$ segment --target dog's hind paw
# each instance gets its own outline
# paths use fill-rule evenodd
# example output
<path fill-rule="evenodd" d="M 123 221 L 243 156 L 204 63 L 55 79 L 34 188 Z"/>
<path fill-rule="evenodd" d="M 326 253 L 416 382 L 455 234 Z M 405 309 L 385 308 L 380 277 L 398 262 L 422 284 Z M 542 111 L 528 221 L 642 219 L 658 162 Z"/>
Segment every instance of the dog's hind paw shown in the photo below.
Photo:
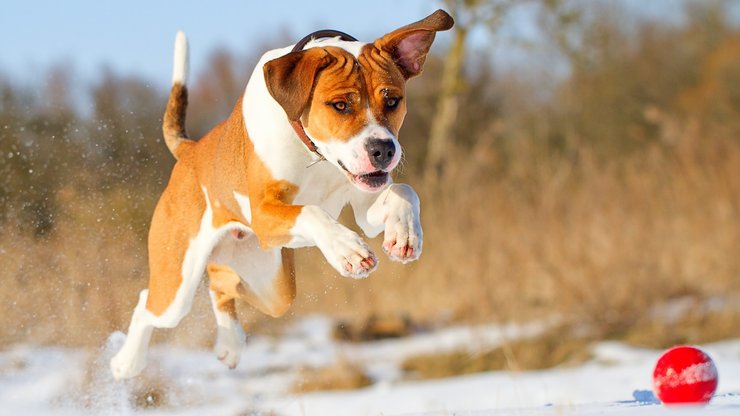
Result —
<path fill-rule="evenodd" d="M 214 347 L 214 351 L 218 359 L 229 368 L 232 369 L 236 368 L 240 360 L 241 350 L 246 339 L 246 336 L 238 323 L 234 328 L 235 329 L 218 328 L 218 333 L 216 343 Z"/>
<path fill-rule="evenodd" d="M 146 359 L 142 357 L 127 357 L 124 352 L 120 352 L 110 360 L 110 366 L 114 379 L 117 380 L 127 379 L 136 376 L 142 372 L 146 365 Z"/>

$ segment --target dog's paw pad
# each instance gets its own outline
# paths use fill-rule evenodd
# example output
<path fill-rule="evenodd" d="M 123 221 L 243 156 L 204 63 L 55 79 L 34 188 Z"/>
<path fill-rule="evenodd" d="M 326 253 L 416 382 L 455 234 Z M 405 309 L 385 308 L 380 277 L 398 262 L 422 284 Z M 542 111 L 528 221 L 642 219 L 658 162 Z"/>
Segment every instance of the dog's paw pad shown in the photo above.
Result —
<path fill-rule="evenodd" d="M 359 279 L 367 277 L 377 266 L 377 260 L 375 256 L 371 251 L 365 256 L 357 255 L 350 259 L 345 259 L 344 269 L 346 273 L 343 273 L 344 276 Z"/>
<path fill-rule="evenodd" d="M 342 276 L 354 278 L 358 279 L 367 277 L 377 266 L 377 258 L 362 239 L 354 232 L 347 230 L 347 232 L 336 235 L 329 240 L 328 244 L 321 247 L 322 251 L 329 262 Z"/>
<path fill-rule="evenodd" d="M 390 240 L 383 243 L 383 248 L 388 257 L 395 261 L 403 263 L 407 263 L 418 259 L 421 252 L 421 247 L 417 244 L 407 242 L 399 244 L 396 240 Z"/>
<path fill-rule="evenodd" d="M 406 216 L 405 218 L 399 217 L 389 218 L 386 222 L 386 228 L 382 248 L 391 260 L 405 263 L 419 259 L 422 249 L 422 234 L 421 227 L 417 220 L 412 216 Z"/>

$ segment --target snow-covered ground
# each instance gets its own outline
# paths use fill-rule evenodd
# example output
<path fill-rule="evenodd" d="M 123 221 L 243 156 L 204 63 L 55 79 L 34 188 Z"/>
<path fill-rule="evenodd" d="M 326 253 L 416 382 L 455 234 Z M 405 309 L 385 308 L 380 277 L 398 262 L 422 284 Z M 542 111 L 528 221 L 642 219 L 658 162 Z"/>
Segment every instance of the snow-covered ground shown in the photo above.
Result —
<path fill-rule="evenodd" d="M 165 345 L 152 347 L 147 370 L 141 377 L 158 388 L 164 398 L 162 406 L 151 408 L 135 407 L 129 399 L 142 382 L 138 381 L 115 382 L 109 374 L 107 360 L 121 341 L 122 335 L 117 333 L 98 351 L 20 345 L 0 352 L 0 414 L 46 415 L 109 414 L 178 415 L 392 415 L 467 415 L 478 416 L 501 415 L 740 415 L 740 339 L 703 346 L 717 364 L 720 379 L 717 394 L 707 407 L 682 409 L 668 408 L 658 404 L 650 391 L 652 369 L 661 351 L 632 348 L 618 343 L 606 342 L 594 345 L 592 360 L 578 367 L 526 372 L 494 372 L 430 381 L 408 381 L 398 367 L 404 357 L 421 353 L 466 347 L 472 349 L 490 347 L 501 341 L 535 333 L 540 326 L 510 326 L 452 327 L 403 339 L 354 344 L 336 342 L 330 338 L 331 322 L 326 318 L 314 317 L 301 320 L 282 337 L 252 336 L 244 348 L 241 362 L 237 370 L 229 371 L 209 351 L 191 350 Z M 351 391 L 294 394 L 290 391 L 300 376 L 299 368 L 328 366 L 339 359 L 360 365 L 376 381 L 370 387 Z"/>

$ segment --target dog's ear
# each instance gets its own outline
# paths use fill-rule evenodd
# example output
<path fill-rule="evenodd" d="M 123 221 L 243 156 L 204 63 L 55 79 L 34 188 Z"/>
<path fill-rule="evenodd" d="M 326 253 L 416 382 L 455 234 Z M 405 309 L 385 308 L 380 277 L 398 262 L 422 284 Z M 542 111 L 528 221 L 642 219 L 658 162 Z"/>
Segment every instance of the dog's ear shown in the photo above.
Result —
<path fill-rule="evenodd" d="M 296 51 L 270 61 L 264 65 L 263 70 L 267 87 L 271 95 L 282 107 L 291 121 L 298 120 L 305 109 L 312 94 L 315 79 L 319 71 L 332 63 L 336 59 L 321 48 L 313 48 L 303 51 Z"/>
<path fill-rule="evenodd" d="M 376 48 L 389 52 L 406 79 L 419 75 L 422 71 L 426 57 L 437 32 L 449 30 L 454 24 L 452 17 L 444 11 L 440 9 L 429 16 L 417 22 L 405 26 L 385 35 L 374 42 Z"/>

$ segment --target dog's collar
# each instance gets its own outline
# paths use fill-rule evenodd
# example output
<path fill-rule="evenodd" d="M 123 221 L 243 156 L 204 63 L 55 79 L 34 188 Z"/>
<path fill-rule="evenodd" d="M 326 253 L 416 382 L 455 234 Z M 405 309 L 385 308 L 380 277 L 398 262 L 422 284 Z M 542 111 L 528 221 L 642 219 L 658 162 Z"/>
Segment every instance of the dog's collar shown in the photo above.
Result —
<path fill-rule="evenodd" d="M 291 52 L 301 51 L 311 40 L 322 38 L 327 38 L 338 37 L 344 41 L 357 41 L 357 39 L 343 32 L 334 30 L 320 30 L 310 34 L 301 39 L 294 47 Z M 317 155 L 318 159 L 310 164 L 309 166 L 326 159 L 319 151 L 316 145 L 308 136 L 299 118 L 296 120 L 291 120 L 290 123 L 293 128 L 300 139 L 306 146 L 309 150 Z"/>
<path fill-rule="evenodd" d="M 339 37 L 340 40 L 353 42 L 358 40 L 352 36 L 340 31 L 332 30 L 320 30 L 311 33 L 303 38 L 298 42 L 295 45 L 291 52 L 301 51 L 310 41 L 315 39 L 326 38 Z"/>
<path fill-rule="evenodd" d="M 321 161 L 326 160 L 324 156 L 320 152 L 315 144 L 308 136 L 299 118 L 298 120 L 291 120 L 290 123 L 296 133 L 300 139 L 310 151 L 317 155 L 319 158 L 308 165 L 310 166 Z"/>

